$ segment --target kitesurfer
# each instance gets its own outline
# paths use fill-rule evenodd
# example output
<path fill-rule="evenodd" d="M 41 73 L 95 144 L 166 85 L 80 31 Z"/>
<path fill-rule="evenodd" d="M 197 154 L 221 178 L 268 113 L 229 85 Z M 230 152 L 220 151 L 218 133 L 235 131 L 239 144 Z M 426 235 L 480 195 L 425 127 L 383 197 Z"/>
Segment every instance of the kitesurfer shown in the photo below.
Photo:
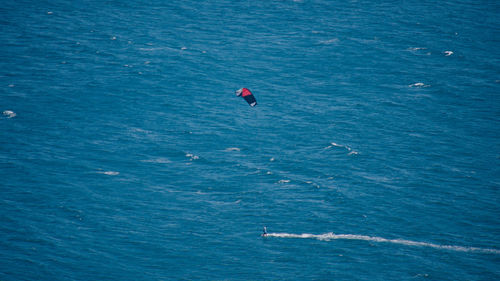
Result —
<path fill-rule="evenodd" d="M 239 96 L 243 97 L 247 102 L 249 105 L 253 107 L 257 105 L 257 102 L 255 98 L 249 89 L 245 88 L 242 88 L 236 91 L 236 95 Z"/>

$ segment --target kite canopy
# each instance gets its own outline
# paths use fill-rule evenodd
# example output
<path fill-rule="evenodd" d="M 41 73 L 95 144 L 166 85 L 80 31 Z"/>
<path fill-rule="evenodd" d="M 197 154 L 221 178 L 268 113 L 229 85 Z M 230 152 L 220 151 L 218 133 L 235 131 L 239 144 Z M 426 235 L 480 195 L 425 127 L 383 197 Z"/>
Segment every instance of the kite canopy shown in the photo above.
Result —
<path fill-rule="evenodd" d="M 257 102 L 251 91 L 246 88 L 242 88 L 236 91 L 236 95 L 239 96 L 243 97 L 247 102 L 249 105 L 253 107 L 257 105 Z"/>

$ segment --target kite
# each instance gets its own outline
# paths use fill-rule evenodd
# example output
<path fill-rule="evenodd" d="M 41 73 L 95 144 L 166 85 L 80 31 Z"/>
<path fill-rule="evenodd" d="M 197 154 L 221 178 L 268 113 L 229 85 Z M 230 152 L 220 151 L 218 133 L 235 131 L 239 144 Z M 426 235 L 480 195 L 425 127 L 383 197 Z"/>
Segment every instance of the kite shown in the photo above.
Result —
<path fill-rule="evenodd" d="M 236 91 L 236 95 L 239 96 L 243 97 L 247 102 L 249 105 L 253 107 L 257 105 L 257 102 L 251 91 L 246 88 L 242 88 Z"/>

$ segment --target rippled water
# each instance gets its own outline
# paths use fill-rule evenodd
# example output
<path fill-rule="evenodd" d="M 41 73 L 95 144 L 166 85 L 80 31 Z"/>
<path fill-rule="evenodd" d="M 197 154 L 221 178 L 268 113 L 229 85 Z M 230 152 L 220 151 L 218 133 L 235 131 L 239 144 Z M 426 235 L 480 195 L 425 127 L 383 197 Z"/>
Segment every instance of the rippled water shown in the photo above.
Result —
<path fill-rule="evenodd" d="M 380 3 L 376 1 L 183 1 L 40 1 L 9 1 L 0 8 L 0 251 L 0 280 L 495 280 L 500 278 L 499 207 L 500 144 L 498 130 L 500 123 L 499 5 L 490 1 L 429 1 Z M 253 109 L 233 93 L 242 86 L 251 89 L 260 104 Z M 262 226 L 268 226 L 269 236 L 261 237 Z"/>

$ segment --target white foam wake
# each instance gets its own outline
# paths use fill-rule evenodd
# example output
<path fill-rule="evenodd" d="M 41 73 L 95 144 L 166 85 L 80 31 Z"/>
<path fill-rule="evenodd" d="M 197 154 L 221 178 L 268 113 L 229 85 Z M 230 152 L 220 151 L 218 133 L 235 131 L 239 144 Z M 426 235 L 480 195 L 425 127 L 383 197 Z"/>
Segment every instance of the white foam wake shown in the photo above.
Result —
<path fill-rule="evenodd" d="M 480 252 L 485 253 L 500 254 L 500 250 L 487 248 L 469 247 L 460 246 L 452 245 L 441 245 L 432 243 L 422 242 L 400 239 L 388 239 L 380 237 L 375 237 L 362 235 L 346 234 L 336 234 L 332 233 L 320 234 L 301 234 L 279 233 L 268 233 L 267 237 L 292 238 L 314 239 L 326 241 L 333 240 L 341 239 L 348 240 L 359 240 L 382 243 L 387 243 L 400 244 L 410 246 L 430 247 L 431 248 L 449 250 L 463 252 Z"/>

